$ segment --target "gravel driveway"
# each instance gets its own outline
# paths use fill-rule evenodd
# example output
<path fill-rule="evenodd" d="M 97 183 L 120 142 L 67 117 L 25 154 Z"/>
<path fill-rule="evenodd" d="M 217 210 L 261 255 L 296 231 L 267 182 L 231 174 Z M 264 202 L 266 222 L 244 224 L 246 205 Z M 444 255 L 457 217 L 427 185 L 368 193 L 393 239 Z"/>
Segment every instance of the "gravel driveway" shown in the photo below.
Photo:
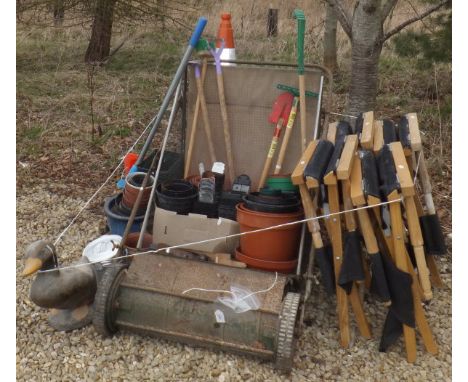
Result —
<path fill-rule="evenodd" d="M 325 380 L 348 381 L 451 381 L 451 255 L 438 260 L 439 268 L 445 287 L 434 291 L 434 299 L 424 310 L 439 346 L 439 353 L 436 357 L 425 352 L 419 340 L 416 364 L 411 365 L 406 362 L 402 339 L 387 353 L 378 353 L 378 343 L 386 308 L 370 297 L 366 297 L 365 310 L 373 329 L 373 340 L 365 340 L 354 332 L 352 346 L 346 350 L 340 348 L 339 343 L 334 301 L 327 298 L 319 285 L 315 287 L 309 307 L 310 326 L 306 327 L 298 342 L 293 371 L 289 377 L 278 374 L 269 363 L 221 352 L 217 353 L 152 338 L 120 333 L 111 339 L 102 339 L 91 326 L 67 334 L 56 332 L 47 325 L 47 312 L 31 303 L 28 298 L 31 279 L 24 279 L 19 276 L 25 247 L 32 241 L 42 238 L 54 238 L 63 227 L 65 221 L 70 220 L 93 190 L 84 191 L 81 198 L 60 196 L 60 188 L 52 189 L 43 180 L 32 187 L 18 189 L 17 197 L 17 379 L 23 381 L 174 381 L 185 380 L 208 381 L 306 381 Z M 59 259 L 66 264 L 79 257 L 86 243 L 98 236 L 104 217 L 97 208 L 84 212 L 83 217 L 70 231 L 59 247 Z"/>

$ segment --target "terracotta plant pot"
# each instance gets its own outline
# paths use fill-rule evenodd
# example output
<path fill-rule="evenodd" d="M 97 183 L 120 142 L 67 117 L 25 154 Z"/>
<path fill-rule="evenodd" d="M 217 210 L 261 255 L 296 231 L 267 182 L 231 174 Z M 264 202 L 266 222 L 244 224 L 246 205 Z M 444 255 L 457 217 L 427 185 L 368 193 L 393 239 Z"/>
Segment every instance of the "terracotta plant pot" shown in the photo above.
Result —
<path fill-rule="evenodd" d="M 287 274 L 292 273 L 296 268 L 298 260 L 296 259 L 288 261 L 268 261 L 250 257 L 245 255 L 240 252 L 238 247 L 235 256 L 237 260 L 242 262 L 253 268 L 269 271 L 274 271 Z"/>
<path fill-rule="evenodd" d="M 140 232 L 133 232 L 128 235 L 125 242 L 125 246 L 131 249 L 136 249 L 138 242 L 140 234 Z M 146 232 L 144 234 L 141 251 L 150 249 L 150 247 L 152 243 L 152 235 Z"/>
<path fill-rule="evenodd" d="M 135 172 L 130 174 L 126 178 L 125 187 L 123 192 L 123 196 L 122 203 L 127 209 L 132 209 L 134 205 L 136 200 L 142 183 L 146 173 L 140 172 Z M 147 184 L 143 191 L 143 195 L 140 203 L 139 208 L 145 210 L 148 203 L 154 178 L 152 175 L 148 180 Z"/>
<path fill-rule="evenodd" d="M 300 238 L 301 224 L 297 224 L 248 235 L 244 235 L 240 237 L 240 253 L 251 258 L 271 262 L 284 262 L 296 260 Z M 240 226 L 240 232 L 247 232 L 291 222 L 299 220 L 303 218 L 303 213 L 302 208 L 299 212 L 277 214 L 252 211 L 246 208 L 243 202 L 236 206 L 237 212 L 237 220 Z"/>

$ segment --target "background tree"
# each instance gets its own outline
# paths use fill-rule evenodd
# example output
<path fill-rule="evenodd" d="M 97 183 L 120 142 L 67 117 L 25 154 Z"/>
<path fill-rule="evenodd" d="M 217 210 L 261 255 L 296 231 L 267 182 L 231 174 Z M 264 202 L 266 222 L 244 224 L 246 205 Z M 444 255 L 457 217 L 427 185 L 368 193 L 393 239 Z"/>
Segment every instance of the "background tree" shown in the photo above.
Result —
<path fill-rule="evenodd" d="M 85 62 L 92 63 L 102 62 L 109 57 L 111 41 L 113 20 L 114 20 L 114 11 L 116 0 L 97 0 L 96 2 L 92 27 L 92 31 L 90 41 L 85 54 Z"/>
<path fill-rule="evenodd" d="M 394 41 L 397 54 L 404 57 L 412 57 L 416 56 L 419 58 L 418 63 L 420 67 L 426 68 L 430 66 L 435 62 L 451 62 L 452 58 L 452 16 L 451 12 L 445 12 L 429 18 L 424 24 L 424 28 L 418 31 L 405 31 L 395 37 Z"/>
<path fill-rule="evenodd" d="M 406 20 L 388 31 L 384 31 L 384 23 L 399 0 L 360 0 L 356 2 L 352 16 L 350 14 L 343 0 L 326 0 L 326 2 L 334 7 L 338 19 L 343 29 L 350 39 L 352 48 L 351 77 L 348 104 L 348 113 L 355 115 L 374 108 L 378 89 L 378 64 L 384 42 L 401 31 L 401 30 L 417 21 L 421 20 L 445 6 L 451 8 L 451 0 L 445 0 L 429 6 L 422 12 Z"/>
<path fill-rule="evenodd" d="M 325 19 L 325 26 L 323 44 L 323 65 L 329 69 L 333 72 L 338 68 L 337 59 L 337 17 L 332 4 L 327 4 L 327 7 Z"/>
<path fill-rule="evenodd" d="M 104 63 L 111 54 L 111 49 L 112 28 L 115 20 L 125 24 L 136 24 L 148 21 L 156 21 L 164 25 L 169 21 L 186 28 L 186 13 L 194 10 L 191 0 L 17 0 L 17 20 L 26 24 L 49 26 L 51 21 L 44 22 L 44 15 L 52 13 L 54 25 L 62 25 L 67 26 L 67 19 L 71 25 L 78 23 L 84 25 L 92 24 L 90 40 L 84 58 L 86 63 Z"/>

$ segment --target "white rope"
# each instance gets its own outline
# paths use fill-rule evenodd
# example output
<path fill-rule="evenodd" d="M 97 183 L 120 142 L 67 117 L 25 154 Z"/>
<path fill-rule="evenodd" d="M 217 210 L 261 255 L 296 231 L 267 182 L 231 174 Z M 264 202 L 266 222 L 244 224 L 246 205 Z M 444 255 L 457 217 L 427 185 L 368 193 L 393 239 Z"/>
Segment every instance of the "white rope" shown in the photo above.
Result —
<path fill-rule="evenodd" d="M 414 184 L 416 184 L 417 177 L 419 169 L 420 162 L 422 154 L 422 151 L 420 151 L 418 157 L 416 166 L 415 173 L 413 181 Z"/>
<path fill-rule="evenodd" d="M 119 168 L 122 164 L 126 155 L 130 153 L 148 129 L 153 123 L 156 117 L 154 117 L 137 139 L 122 158 L 117 166 L 105 181 L 95 192 L 88 200 L 71 221 L 68 225 L 58 236 L 54 243 L 55 247 L 63 236 L 75 222 L 81 214 L 88 206 L 91 202 L 99 193 L 104 187 L 113 177 Z"/>
<path fill-rule="evenodd" d="M 336 115 L 341 116 L 347 117 L 355 119 L 359 118 L 357 116 L 349 115 L 350 114 L 345 114 L 333 112 L 328 112 L 328 114 Z"/>
<path fill-rule="evenodd" d="M 273 289 L 277 282 L 278 276 L 278 272 L 275 272 L 275 278 L 273 282 L 269 288 L 250 293 L 243 297 L 238 300 L 238 301 L 242 301 L 252 296 L 257 294 L 269 292 L 272 288 Z M 234 296 L 235 298 L 235 293 L 231 291 L 225 290 L 206 289 L 202 288 L 191 288 L 182 292 L 182 294 L 185 294 L 191 291 L 201 291 L 205 292 L 222 293 L 228 293 Z"/>
<path fill-rule="evenodd" d="M 76 268 L 98 263 L 107 263 L 109 262 L 152 253 L 158 253 L 164 251 L 168 253 L 173 249 L 175 249 L 222 240 L 249 235 L 253 234 L 290 226 L 320 219 L 325 219 L 347 213 L 360 210 L 372 208 L 398 202 L 402 202 L 403 198 L 371 205 L 363 206 L 337 212 L 299 220 L 268 227 L 240 233 L 232 234 L 214 238 L 197 241 L 171 246 L 164 248 L 153 250 L 115 257 L 107 260 L 91 262 L 83 264 L 77 264 L 58 268 L 54 268 L 46 270 L 40 270 L 39 272 L 43 273 Z"/>

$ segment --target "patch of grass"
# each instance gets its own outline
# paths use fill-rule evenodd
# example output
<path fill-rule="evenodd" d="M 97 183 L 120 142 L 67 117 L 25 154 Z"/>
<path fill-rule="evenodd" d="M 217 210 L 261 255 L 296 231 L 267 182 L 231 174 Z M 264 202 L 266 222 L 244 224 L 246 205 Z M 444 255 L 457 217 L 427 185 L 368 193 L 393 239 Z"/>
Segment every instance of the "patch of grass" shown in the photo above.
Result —
<path fill-rule="evenodd" d="M 22 137 L 29 140 L 36 140 L 40 138 L 44 130 L 42 126 L 38 125 L 37 125 L 27 129 L 23 130 Z"/>
<path fill-rule="evenodd" d="M 162 75 L 169 75 L 173 74 L 178 65 L 183 53 L 183 49 L 184 45 L 181 37 L 177 34 L 170 39 L 163 36 L 160 33 L 147 31 L 138 36 L 131 44 L 123 46 L 114 57 L 112 57 L 105 70 L 110 73 L 121 74 L 130 72 L 133 73 L 142 71 L 147 72 L 155 71 Z"/>

